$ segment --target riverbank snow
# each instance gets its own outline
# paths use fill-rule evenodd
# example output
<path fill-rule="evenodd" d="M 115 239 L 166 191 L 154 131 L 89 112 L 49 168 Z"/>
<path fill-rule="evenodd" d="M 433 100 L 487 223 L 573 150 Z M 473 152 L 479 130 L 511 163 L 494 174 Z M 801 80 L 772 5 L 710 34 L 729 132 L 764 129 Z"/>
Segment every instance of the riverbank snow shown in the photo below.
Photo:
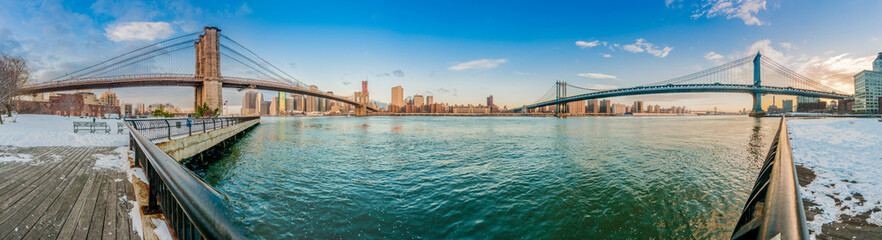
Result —
<path fill-rule="evenodd" d="M 94 120 L 98 122 L 107 122 L 111 130 L 109 134 L 104 132 L 96 133 L 89 133 L 89 131 L 81 131 L 77 133 L 73 133 L 73 121 L 85 121 L 92 122 L 93 118 L 68 117 L 51 115 L 36 115 L 22 114 L 15 117 L 15 123 L 8 119 L 4 119 L 4 124 L 0 124 L 0 145 L 6 145 L 20 147 L 53 146 L 120 146 L 128 144 L 128 134 L 117 134 L 117 123 L 122 120 L 98 119 Z"/>
<path fill-rule="evenodd" d="M 882 226 L 882 212 L 877 210 L 882 204 L 882 124 L 874 118 L 864 119 L 797 119 L 788 121 L 793 158 L 795 163 L 813 170 L 817 176 L 811 183 L 801 190 L 802 197 L 816 203 L 821 213 L 814 217 L 813 221 L 806 223 L 814 236 L 820 233 L 823 225 L 839 221 L 842 214 L 853 216 L 868 212 L 870 216 L 867 222 Z M 854 198 L 858 193 L 863 197 L 864 202 Z"/>

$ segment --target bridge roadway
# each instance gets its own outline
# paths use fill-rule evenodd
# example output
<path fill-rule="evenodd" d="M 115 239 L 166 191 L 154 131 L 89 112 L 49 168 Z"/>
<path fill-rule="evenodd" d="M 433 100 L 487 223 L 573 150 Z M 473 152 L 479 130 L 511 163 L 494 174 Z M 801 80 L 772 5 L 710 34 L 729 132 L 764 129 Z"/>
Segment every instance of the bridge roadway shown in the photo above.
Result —
<path fill-rule="evenodd" d="M 199 87 L 203 85 L 203 81 L 201 77 L 189 74 L 137 74 L 135 75 L 122 75 L 81 79 L 66 81 L 61 81 L 44 84 L 35 84 L 27 86 L 21 90 L 23 94 L 29 94 L 50 92 L 113 88 L 167 86 Z M 254 89 L 285 92 L 325 98 L 357 106 L 362 105 L 352 99 L 324 92 L 309 89 L 309 86 L 304 86 L 288 84 L 273 81 L 224 76 L 222 82 L 222 87 L 226 88 L 249 89 Z M 379 110 L 370 105 L 366 105 L 366 109 L 373 111 Z"/>
<path fill-rule="evenodd" d="M 810 97 L 834 99 L 840 99 L 851 98 L 851 95 L 843 94 L 832 92 L 825 92 L 787 87 L 783 87 L 761 86 L 758 88 L 752 85 L 732 84 L 666 84 L 668 85 L 650 86 L 642 86 L 600 91 L 589 93 L 565 97 L 544 102 L 528 105 L 510 110 L 516 112 L 525 110 L 524 108 L 529 109 L 583 100 L 638 95 L 658 94 L 669 93 L 686 93 L 709 92 L 736 93 L 747 93 L 752 94 L 756 93 L 788 95 Z"/>

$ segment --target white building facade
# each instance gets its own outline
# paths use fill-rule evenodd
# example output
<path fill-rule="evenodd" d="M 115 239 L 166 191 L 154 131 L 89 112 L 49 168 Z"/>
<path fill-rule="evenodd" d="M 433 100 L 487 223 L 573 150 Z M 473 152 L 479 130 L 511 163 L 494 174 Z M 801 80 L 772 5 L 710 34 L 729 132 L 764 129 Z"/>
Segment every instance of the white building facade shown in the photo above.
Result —
<path fill-rule="evenodd" d="M 882 52 L 880 52 L 873 63 L 873 70 L 865 70 L 859 73 L 854 76 L 855 100 L 853 110 L 857 112 L 870 113 L 879 113 L 879 100 L 882 95 Z"/>

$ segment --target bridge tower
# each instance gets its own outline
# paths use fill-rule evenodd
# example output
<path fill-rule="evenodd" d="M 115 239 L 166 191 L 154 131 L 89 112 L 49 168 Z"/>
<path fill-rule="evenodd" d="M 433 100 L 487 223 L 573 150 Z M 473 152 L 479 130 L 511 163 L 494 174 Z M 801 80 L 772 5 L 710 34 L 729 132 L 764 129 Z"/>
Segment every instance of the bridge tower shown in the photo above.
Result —
<path fill-rule="evenodd" d="M 765 115 L 765 113 L 762 109 L 761 97 L 763 93 L 759 91 L 761 84 L 761 65 L 760 67 L 761 55 L 759 51 L 758 51 L 753 61 L 754 75 L 754 81 L 753 86 L 756 90 L 754 91 L 753 108 L 749 115 L 755 117 L 759 117 Z"/>
<path fill-rule="evenodd" d="M 566 91 L 567 83 L 562 81 L 557 81 L 556 90 L 556 99 L 566 98 Z M 558 103 L 556 104 L 555 115 L 558 116 L 564 116 L 568 113 L 567 104 L 565 103 Z"/>
<path fill-rule="evenodd" d="M 203 81 L 203 85 L 195 88 L 195 96 L 194 107 L 205 104 L 211 109 L 221 109 L 223 100 L 222 95 L 222 78 L 220 69 L 219 35 L 220 31 L 217 27 L 205 27 L 203 34 L 199 36 L 198 41 L 194 43 L 196 52 L 195 57 L 195 62 L 196 76 L 201 77 Z"/>

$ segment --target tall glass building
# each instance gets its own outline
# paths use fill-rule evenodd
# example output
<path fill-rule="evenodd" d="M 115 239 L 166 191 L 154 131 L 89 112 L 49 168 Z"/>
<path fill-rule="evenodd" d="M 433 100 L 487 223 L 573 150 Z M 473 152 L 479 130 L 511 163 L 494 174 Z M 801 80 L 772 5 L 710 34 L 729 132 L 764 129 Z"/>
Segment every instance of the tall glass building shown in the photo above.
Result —
<path fill-rule="evenodd" d="M 882 52 L 880 52 L 874 61 L 872 70 L 865 70 L 854 76 L 855 97 L 855 101 L 853 110 L 858 112 L 871 113 L 879 113 L 879 101 L 882 96 Z"/>

